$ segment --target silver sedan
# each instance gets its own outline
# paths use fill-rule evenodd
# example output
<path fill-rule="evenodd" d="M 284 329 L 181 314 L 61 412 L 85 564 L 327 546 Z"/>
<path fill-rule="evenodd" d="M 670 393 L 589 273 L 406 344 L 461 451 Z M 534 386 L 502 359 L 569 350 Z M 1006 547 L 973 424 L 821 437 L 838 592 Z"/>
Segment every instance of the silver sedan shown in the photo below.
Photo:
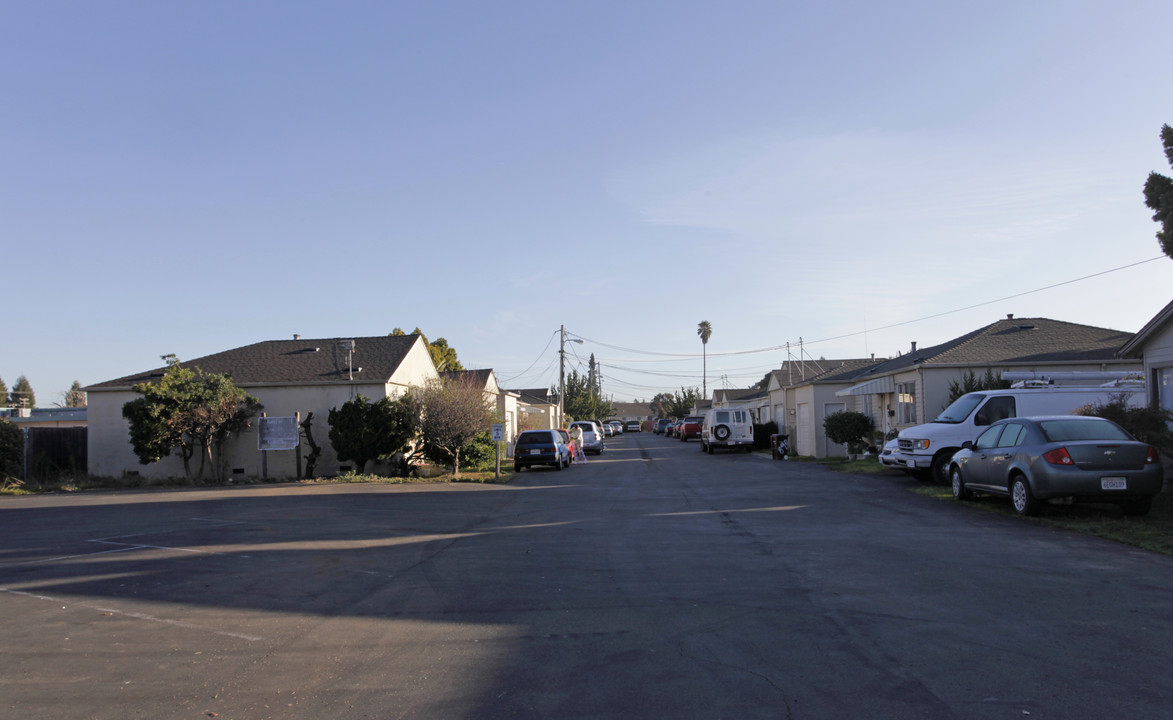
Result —
<path fill-rule="evenodd" d="M 949 469 L 954 498 L 966 499 L 973 491 L 1008 496 L 1016 512 L 1022 515 L 1036 514 L 1044 501 L 1069 500 L 1117 503 L 1128 515 L 1143 515 L 1149 512 L 1153 498 L 1162 488 L 1164 472 L 1157 451 L 1150 445 L 1137 441 L 1116 423 L 1101 418 L 1080 416 L 1049 416 L 1026 418 L 1011 418 L 994 423 L 972 443 L 968 443 L 951 458 Z"/>

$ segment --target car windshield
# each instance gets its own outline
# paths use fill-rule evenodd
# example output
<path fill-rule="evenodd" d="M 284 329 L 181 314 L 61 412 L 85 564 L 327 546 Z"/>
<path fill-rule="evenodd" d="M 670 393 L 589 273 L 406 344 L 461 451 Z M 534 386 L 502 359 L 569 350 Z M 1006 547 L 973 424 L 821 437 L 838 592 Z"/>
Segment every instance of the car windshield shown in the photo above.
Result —
<path fill-rule="evenodd" d="M 1051 442 L 1058 442 L 1090 440 L 1130 441 L 1134 439 L 1115 424 L 1105 420 L 1076 420 L 1058 419 L 1042 421 L 1038 424 L 1046 438 Z"/>
<path fill-rule="evenodd" d="M 940 423 L 948 423 L 955 424 L 963 422 L 985 398 L 985 395 L 979 394 L 967 394 L 959 398 L 947 407 L 933 422 Z"/>
<path fill-rule="evenodd" d="M 548 431 L 531 431 L 529 432 L 524 432 L 518 437 L 517 444 L 539 444 L 552 442 L 550 432 Z"/>

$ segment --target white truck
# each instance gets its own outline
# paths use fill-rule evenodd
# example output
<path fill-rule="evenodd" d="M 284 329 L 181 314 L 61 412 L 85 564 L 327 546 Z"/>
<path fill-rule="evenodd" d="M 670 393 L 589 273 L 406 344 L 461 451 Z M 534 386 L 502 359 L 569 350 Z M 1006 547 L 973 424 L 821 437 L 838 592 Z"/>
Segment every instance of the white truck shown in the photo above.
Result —
<path fill-rule="evenodd" d="M 1122 395 L 1130 406 L 1141 407 L 1146 399 L 1143 385 L 1083 386 L 1029 386 L 974 392 L 963 395 L 950 405 L 933 422 L 901 430 L 898 437 L 898 447 L 887 464 L 919 476 L 928 476 L 937 483 L 948 484 L 948 465 L 951 458 L 967 440 L 971 442 L 990 424 L 1003 418 L 1063 414 L 1070 414 L 1085 406 L 1109 402 Z"/>

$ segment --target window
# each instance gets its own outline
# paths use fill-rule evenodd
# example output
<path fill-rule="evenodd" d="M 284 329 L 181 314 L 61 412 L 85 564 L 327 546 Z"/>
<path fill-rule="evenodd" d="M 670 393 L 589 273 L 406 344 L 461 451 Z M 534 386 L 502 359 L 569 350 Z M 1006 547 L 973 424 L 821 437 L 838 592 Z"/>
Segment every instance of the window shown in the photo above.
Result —
<path fill-rule="evenodd" d="M 1021 445 L 1025 437 L 1026 429 L 1022 424 L 1012 423 L 1006 425 L 1004 430 L 997 444 L 998 448 L 1013 447 Z"/>
<path fill-rule="evenodd" d="M 913 383 L 900 383 L 896 385 L 897 395 L 898 417 L 898 423 L 903 424 L 917 424 L 916 399 L 916 385 L 914 381 Z"/>
<path fill-rule="evenodd" d="M 999 437 L 1005 426 L 997 426 L 988 429 L 979 436 L 975 443 L 975 449 L 989 449 L 997 446 Z"/>
<path fill-rule="evenodd" d="M 716 423 L 726 423 L 730 422 L 730 413 L 727 411 L 718 411 L 716 414 Z"/>
<path fill-rule="evenodd" d="M 1016 408 L 1014 396 L 996 396 L 991 398 L 978 412 L 975 418 L 975 426 L 982 426 L 991 424 L 1002 419 L 1016 417 Z"/>

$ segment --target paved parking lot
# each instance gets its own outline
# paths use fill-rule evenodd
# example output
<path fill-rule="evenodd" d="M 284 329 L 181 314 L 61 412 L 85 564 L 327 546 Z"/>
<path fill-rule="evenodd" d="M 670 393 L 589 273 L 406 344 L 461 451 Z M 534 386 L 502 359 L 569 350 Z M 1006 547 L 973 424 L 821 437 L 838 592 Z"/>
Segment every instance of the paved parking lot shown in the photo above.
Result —
<path fill-rule="evenodd" d="M 15 718 L 645 718 L 1048 718 L 1161 717 L 1173 692 L 1166 668 L 1173 659 L 1173 563 L 1164 557 L 908 494 L 901 479 L 860 477 L 748 455 L 703 455 L 698 446 L 644 433 L 612 439 L 605 454 L 567 471 L 529 470 L 510 485 L 386 485 L 286 486 L 0 498 L 0 605 L 4 649 L 0 679 L 0 715 Z"/>

